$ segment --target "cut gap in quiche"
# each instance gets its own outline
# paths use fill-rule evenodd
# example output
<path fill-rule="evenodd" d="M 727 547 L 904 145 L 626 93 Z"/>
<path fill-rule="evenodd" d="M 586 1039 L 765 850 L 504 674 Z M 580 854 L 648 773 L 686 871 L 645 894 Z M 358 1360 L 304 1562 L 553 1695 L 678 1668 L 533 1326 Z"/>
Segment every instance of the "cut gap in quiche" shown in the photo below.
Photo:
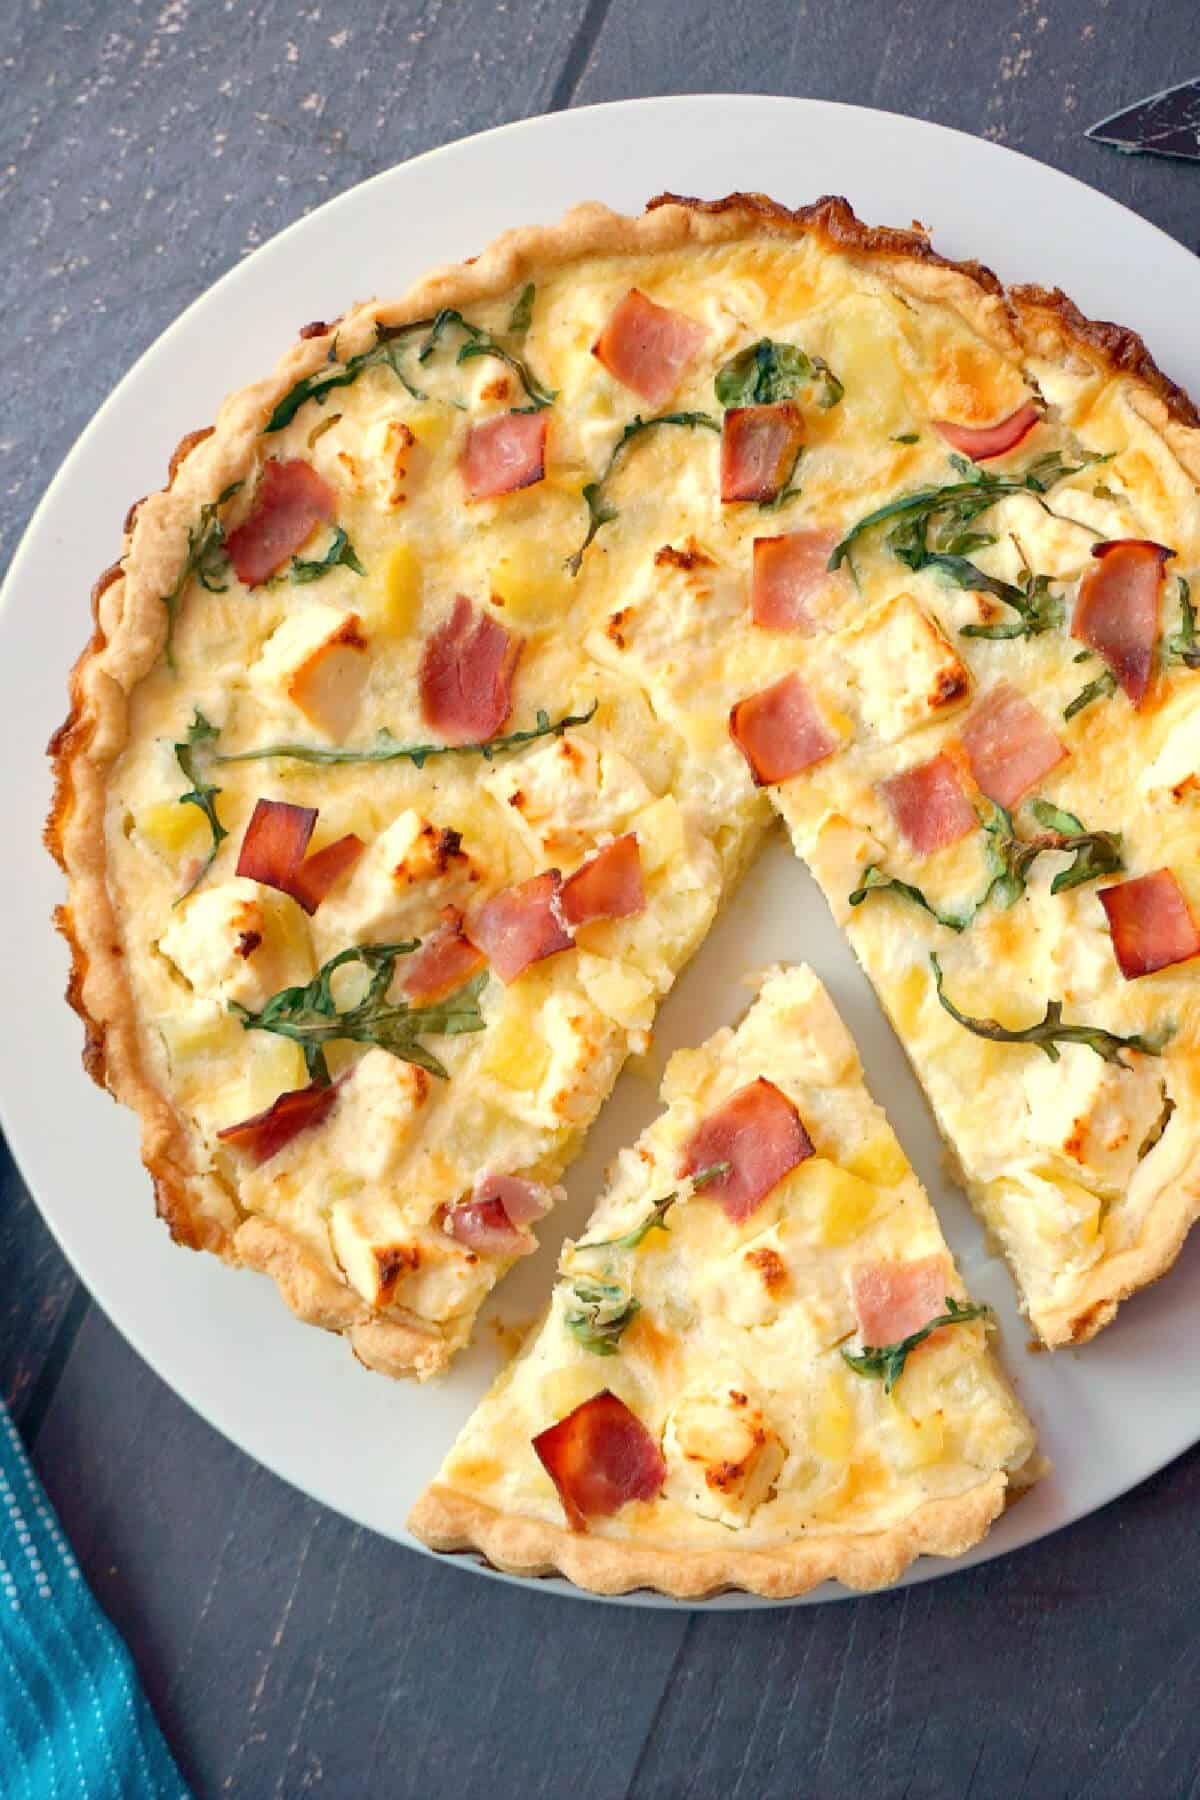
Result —
<path fill-rule="evenodd" d="M 408 1522 L 418 1537 L 439 1551 L 479 1550 L 497 1567 L 520 1574 L 560 1573 L 598 1593 L 645 1587 L 689 1599 L 730 1587 L 782 1598 L 830 1579 L 863 1589 L 892 1583 L 919 1554 L 958 1555 L 980 1540 L 1003 1506 L 1036 1475 L 1033 1432 L 986 1341 L 990 1313 L 967 1298 L 925 1193 L 884 1116 L 867 1092 L 856 1051 L 825 990 L 808 967 L 771 971 L 742 1023 L 671 1059 L 661 1091 L 667 1110 L 618 1161 L 581 1240 L 567 1243 L 548 1313 L 469 1420 Z"/>
<path fill-rule="evenodd" d="M 637 220 L 585 205 L 553 227 L 507 233 L 472 263 L 434 273 L 405 296 L 307 326 L 279 368 L 179 445 L 168 488 L 132 509 L 121 559 L 96 585 L 94 636 L 74 675 L 48 840 L 69 875 L 70 998 L 87 1022 L 87 1067 L 138 1111 L 160 1210 L 178 1241 L 269 1272 L 302 1319 L 342 1333 L 372 1368 L 433 1374 L 468 1340 L 481 1302 L 533 1235 L 626 1056 L 646 1048 L 659 1004 L 781 811 L 910 1053 L 977 1209 L 1008 1255 L 1032 1324 L 1048 1345 L 1083 1340 L 1172 1262 L 1200 1207 L 1196 976 L 1200 657 L 1192 593 L 1200 556 L 1198 416 L 1130 332 L 1086 321 L 1059 292 L 1004 288 L 979 264 L 948 264 L 919 233 L 867 228 L 837 199 L 792 211 L 751 195 L 704 204 L 664 196 Z"/>

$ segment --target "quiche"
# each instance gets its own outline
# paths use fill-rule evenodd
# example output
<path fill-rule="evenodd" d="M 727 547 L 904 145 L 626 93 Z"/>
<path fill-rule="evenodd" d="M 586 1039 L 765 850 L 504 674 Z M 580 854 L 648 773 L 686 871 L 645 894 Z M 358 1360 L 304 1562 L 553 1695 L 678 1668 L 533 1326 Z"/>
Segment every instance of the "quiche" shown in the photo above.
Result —
<path fill-rule="evenodd" d="M 409 1519 L 413 1531 L 436 1550 L 480 1549 L 495 1566 L 525 1575 L 558 1571 L 601 1593 L 645 1585 L 679 1597 L 700 1597 L 727 1585 L 785 1598 L 832 1577 L 860 1589 L 891 1583 L 918 1554 L 957 1555 L 981 1538 L 1004 1505 L 1034 1475 L 1034 1436 L 986 1343 L 987 1309 L 967 1300 L 927 1198 L 882 1111 L 868 1095 L 854 1045 L 815 974 L 806 967 L 770 971 L 740 1025 L 670 1059 L 663 1084 L 664 1113 L 618 1161 L 580 1242 L 567 1242 L 548 1311 L 467 1424 Z"/>
<path fill-rule="evenodd" d="M 663 195 L 637 220 L 585 205 L 553 227 L 508 233 L 470 263 L 436 272 L 405 296 L 306 325 L 274 375 L 226 400 L 214 428 L 183 440 L 167 487 L 130 510 L 121 558 L 96 584 L 94 634 L 74 674 L 48 839 L 70 880 L 61 914 L 90 1071 L 138 1112 L 159 1210 L 178 1242 L 269 1273 L 300 1318 L 343 1334 L 371 1368 L 428 1376 L 465 1344 L 482 1301 L 534 1234 L 626 1055 L 648 1048 L 656 1009 L 778 816 L 816 876 L 912 1058 L 974 1205 L 1010 1261 L 1030 1323 L 1049 1346 L 1084 1340 L 1172 1262 L 1200 1206 L 1196 874 L 1200 662 L 1191 585 L 1200 553 L 1198 416 L 1131 333 L 1086 321 L 1058 291 L 1003 287 L 984 267 L 942 260 L 922 233 L 866 228 L 839 199 L 792 211 L 751 195 L 706 204 Z"/>

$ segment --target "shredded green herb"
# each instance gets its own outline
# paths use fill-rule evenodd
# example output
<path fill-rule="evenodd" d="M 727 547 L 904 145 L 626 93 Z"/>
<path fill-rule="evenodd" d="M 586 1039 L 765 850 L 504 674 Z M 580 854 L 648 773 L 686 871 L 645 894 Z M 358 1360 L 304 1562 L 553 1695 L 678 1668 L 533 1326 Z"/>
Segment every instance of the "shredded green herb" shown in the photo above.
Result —
<path fill-rule="evenodd" d="M 640 1302 L 617 1281 L 581 1275 L 572 1285 L 571 1298 L 564 1316 L 565 1328 L 585 1349 L 596 1355 L 610 1356 L 618 1353 L 621 1336 L 641 1309 Z"/>
<path fill-rule="evenodd" d="M 961 628 L 961 636 L 998 641 L 1033 637 L 1060 626 L 1064 615 L 1063 600 L 1051 592 L 1051 576 L 1027 574 L 1022 587 L 985 578 L 975 565 L 964 559 L 933 557 L 930 562 L 958 585 L 968 590 L 988 593 L 1014 610 L 1018 617 L 989 624 L 969 624 Z M 956 566 L 953 574 L 946 571 L 946 563 L 963 564 L 961 575 Z"/>
<path fill-rule="evenodd" d="M 850 906 L 858 907 L 873 894 L 890 892 L 922 908 L 940 924 L 957 933 L 968 929 L 983 902 L 971 903 L 958 912 L 936 907 L 918 887 L 888 874 L 880 865 L 874 864 L 866 867 L 861 874 L 858 887 L 848 896 Z M 987 892 L 991 891 L 990 879 Z"/>
<path fill-rule="evenodd" d="M 762 338 L 739 352 L 722 366 L 715 377 L 715 391 L 718 402 L 725 408 L 775 404 L 794 398 L 810 385 L 819 382 L 821 389 L 819 404 L 828 409 L 839 403 L 844 394 L 844 387 L 823 358 L 810 355 L 797 345 Z"/>
<path fill-rule="evenodd" d="M 310 1080 L 326 1084 L 330 1078 L 324 1047 L 334 1041 L 350 1041 L 377 1046 L 439 1078 L 449 1078 L 443 1063 L 418 1039 L 426 1035 L 455 1036 L 485 1029 L 478 997 L 488 977 L 485 969 L 441 1002 L 415 1007 L 387 998 L 398 960 L 419 948 L 419 939 L 399 943 L 350 946 L 325 963 L 310 983 L 281 990 L 256 1013 L 234 1002 L 229 1005 L 246 1030 L 261 1030 L 290 1039 L 302 1047 Z M 339 1010 L 331 988 L 335 971 L 352 964 L 360 964 L 371 976 L 365 993 L 355 1004 Z"/>
<path fill-rule="evenodd" d="M 507 334 L 517 340 L 524 339 L 531 325 L 536 295 L 536 285 L 531 282 L 526 285 L 514 306 L 507 325 Z"/>
<path fill-rule="evenodd" d="M 444 756 L 480 756 L 486 761 L 540 739 L 562 737 L 568 729 L 588 723 L 597 711 L 599 701 L 594 701 L 585 713 L 569 713 L 553 720 L 542 708 L 537 711 L 535 725 L 478 742 L 458 745 L 440 744 L 404 745 L 385 728 L 377 733 L 374 743 L 366 747 L 313 745 L 289 742 L 272 744 L 249 750 L 217 755 L 215 761 L 224 764 L 263 760 L 290 760 L 326 766 L 388 763 L 407 760 L 420 770 L 428 760 Z"/>
<path fill-rule="evenodd" d="M 1051 894 L 1058 894 L 1097 878 L 1121 871 L 1124 867 L 1121 853 L 1122 833 L 1106 831 L 1088 831 L 1078 817 L 1041 799 L 1029 801 L 1030 812 L 1045 829 L 1043 836 L 1029 841 L 1036 855 L 1043 849 L 1074 853 L 1073 862 L 1052 879 Z"/>
<path fill-rule="evenodd" d="M 890 441 L 906 445 L 913 445 L 920 441 L 919 434 L 915 432 L 907 432 L 893 435 Z"/>
<path fill-rule="evenodd" d="M 564 1318 L 566 1329 L 587 1349 L 597 1355 L 616 1355 L 623 1332 L 642 1308 L 625 1283 L 614 1275 L 607 1261 L 598 1272 L 580 1272 L 571 1280 L 571 1295 Z M 615 1238 L 576 1244 L 573 1255 L 599 1250 L 634 1251 L 653 1229 L 667 1230 L 664 1217 L 678 1199 L 675 1191 L 653 1202 L 647 1215 L 631 1230 Z M 695 1190 L 729 1173 L 730 1163 L 720 1162 L 703 1169 L 690 1179 Z"/>
<path fill-rule="evenodd" d="M 833 549 L 827 566 L 832 571 L 840 567 L 860 539 L 884 524 L 891 525 L 887 543 L 898 559 L 915 569 L 924 567 L 932 555 L 967 557 L 974 550 L 995 542 L 994 536 L 969 530 L 975 520 L 1005 495 L 1032 493 L 1044 507 L 1042 497 L 1053 486 L 1106 457 L 1089 457 L 1074 465 L 1067 465 L 1059 451 L 1036 458 L 1025 470 L 1008 475 L 994 475 L 956 455 L 948 460 L 961 479 L 953 483 L 922 488 L 900 496 L 862 517 Z"/>
<path fill-rule="evenodd" d="M 1044 844 L 1032 844 L 1018 837 L 1010 812 L 988 800 L 977 812 L 986 839 L 984 885 L 977 898 L 954 910 L 936 907 L 918 887 L 889 875 L 878 865 L 871 865 L 864 872 L 859 886 L 849 897 L 849 905 L 858 906 L 872 893 L 891 891 L 923 908 L 941 925 L 956 932 L 965 931 L 990 900 L 1007 910 L 1023 895 L 1028 869 Z"/>
<path fill-rule="evenodd" d="M 173 904 L 178 905 L 196 889 L 213 864 L 222 841 L 229 835 L 219 818 L 215 802 L 222 790 L 204 779 L 207 773 L 205 750 L 219 737 L 219 728 L 213 726 L 197 708 L 184 742 L 174 744 L 174 753 L 182 773 L 192 785 L 188 791 L 179 796 L 179 804 L 196 806 L 203 814 L 209 826 L 212 840 L 208 853 L 190 882 Z"/>
<path fill-rule="evenodd" d="M 650 1211 L 642 1221 L 625 1234 L 609 1240 L 584 1241 L 575 1246 L 575 1253 L 605 1248 L 631 1250 L 638 1247 L 651 1230 L 657 1228 L 668 1229 L 663 1223 L 666 1214 L 678 1197 L 676 1190 L 664 1197 L 652 1202 Z M 729 1173 L 731 1166 L 729 1162 L 723 1161 L 708 1166 L 691 1177 L 692 1189 L 698 1190 Z"/>
<path fill-rule="evenodd" d="M 1196 639 L 1196 610 L 1191 600 L 1190 585 L 1183 577 L 1177 577 L 1178 583 L 1181 615 L 1179 628 L 1163 644 L 1163 665 L 1181 664 L 1191 669 L 1200 668 L 1200 646 Z"/>
<path fill-rule="evenodd" d="M 345 531 L 340 527 L 336 527 L 329 547 L 324 557 L 312 561 L 293 557 L 289 572 L 290 582 L 304 584 L 319 579 L 337 567 L 346 567 L 359 576 L 364 576 L 366 572 Z"/>
<path fill-rule="evenodd" d="M 1115 693 L 1118 684 L 1114 673 L 1107 671 L 1085 686 L 1063 711 L 1064 720 L 1070 720 L 1096 700 L 1110 697 Z"/>
<path fill-rule="evenodd" d="M 1161 1106 L 1159 1115 L 1139 1146 L 1137 1153 L 1137 1161 L 1141 1162 L 1157 1145 L 1163 1136 L 1176 1109 L 1176 1102 L 1169 1096 L 1165 1083 L 1160 1083 Z"/>
<path fill-rule="evenodd" d="M 482 356 L 497 358 L 513 371 L 524 388 L 530 404 L 518 411 L 533 412 L 549 408 L 557 397 L 556 391 L 546 387 L 532 374 L 527 364 L 497 341 L 490 333 L 467 320 L 457 309 L 447 308 L 440 311 L 432 322 L 426 340 L 418 354 L 418 362 L 423 365 L 429 360 L 447 331 L 457 330 L 463 333 L 466 341 L 461 344 L 454 361 L 459 365 Z"/>
<path fill-rule="evenodd" d="M 336 342 L 329 351 L 329 362 L 335 366 L 317 371 L 297 382 L 277 404 L 264 428 L 265 435 L 283 430 L 310 399 L 323 405 L 332 391 L 353 384 L 367 369 L 388 367 L 410 395 L 421 402 L 429 396 L 416 385 L 406 366 L 406 359 L 418 337 L 425 336 L 415 358 L 420 365 L 426 364 L 447 333 L 456 328 L 466 336 L 454 359 L 457 365 L 479 356 L 493 356 L 504 362 L 518 377 L 531 404 L 519 410 L 534 411 L 550 407 L 557 395 L 538 380 L 527 364 L 485 330 L 469 321 L 456 309 L 444 309 L 434 316 L 397 327 L 376 326 L 376 344 L 341 364 L 337 363 Z"/>
<path fill-rule="evenodd" d="M 371 348 L 350 358 L 343 364 L 338 364 L 336 338 L 328 354 L 329 367 L 301 379 L 278 402 L 263 429 L 265 435 L 285 429 L 303 405 L 311 400 L 323 406 L 332 391 L 354 384 L 366 370 L 377 367 L 388 367 L 412 398 L 423 401 L 427 397 L 410 379 L 404 367 L 404 357 L 412 336 L 434 324 L 432 318 L 402 328 L 376 326 L 376 342 Z"/>
<path fill-rule="evenodd" d="M 639 414 L 626 424 L 611 453 L 603 471 L 597 479 L 583 487 L 582 497 L 587 507 L 589 520 L 586 534 L 577 551 L 567 559 L 566 566 L 572 576 L 578 576 L 584 555 L 600 529 L 618 517 L 618 509 L 606 499 L 606 487 L 630 442 L 649 430 L 663 426 L 674 426 L 689 429 L 706 429 L 720 434 L 721 426 L 716 419 L 704 412 L 672 412 L 644 418 Z"/>
<path fill-rule="evenodd" d="M 1121 1036 L 1097 1027 L 1062 1023 L 1062 1001 L 1048 1001 L 1043 1019 L 1020 1030 L 1011 1029 L 990 1018 L 973 1018 L 959 1011 L 944 993 L 942 972 L 937 954 L 931 954 L 930 961 L 934 972 L 937 995 L 940 1004 L 956 1022 L 975 1035 L 998 1042 L 1035 1044 L 1054 1063 L 1060 1059 L 1059 1045 L 1065 1043 L 1085 1045 L 1107 1062 L 1126 1068 L 1121 1052 L 1127 1048 L 1157 1057 L 1173 1032 L 1173 1027 L 1167 1027 L 1150 1037 L 1138 1035 Z"/>
<path fill-rule="evenodd" d="M 208 592 L 225 592 L 227 587 L 227 563 L 224 526 L 218 515 L 219 509 L 239 491 L 244 484 L 240 480 L 225 488 L 213 502 L 206 503 L 201 507 L 197 526 L 188 528 L 188 549 L 175 588 L 162 598 L 168 619 L 164 658 L 171 671 L 175 673 L 174 636 L 179 602 L 188 583 L 194 576 Z"/>
<path fill-rule="evenodd" d="M 908 1356 L 933 1333 L 944 1326 L 964 1324 L 975 1321 L 992 1322 L 993 1310 L 985 1304 L 961 1303 L 947 1295 L 944 1302 L 946 1310 L 906 1338 L 883 1347 L 865 1346 L 859 1353 L 842 1348 L 842 1357 L 851 1369 L 864 1377 L 882 1380 L 885 1393 L 891 1393 L 902 1373 Z"/>

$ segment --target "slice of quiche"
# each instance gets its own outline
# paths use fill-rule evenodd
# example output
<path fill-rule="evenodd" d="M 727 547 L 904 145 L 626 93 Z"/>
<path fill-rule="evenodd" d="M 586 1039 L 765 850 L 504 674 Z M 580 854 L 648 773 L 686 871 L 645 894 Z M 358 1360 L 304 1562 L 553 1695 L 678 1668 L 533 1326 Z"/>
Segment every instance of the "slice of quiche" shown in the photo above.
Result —
<path fill-rule="evenodd" d="M 967 1298 L 924 1192 L 883 1114 L 867 1093 L 855 1047 L 814 973 L 803 967 L 770 972 L 740 1025 L 672 1058 L 662 1089 L 667 1110 L 618 1161 L 581 1241 L 567 1244 L 548 1313 L 470 1419 L 409 1520 L 413 1531 L 436 1550 L 478 1549 L 497 1567 L 526 1574 L 559 1571 L 598 1593 L 646 1587 L 695 1598 L 729 1586 L 782 1598 L 832 1578 L 861 1589 L 892 1583 L 919 1554 L 961 1555 L 1035 1474 L 1034 1435 L 988 1346 L 989 1310 Z"/>

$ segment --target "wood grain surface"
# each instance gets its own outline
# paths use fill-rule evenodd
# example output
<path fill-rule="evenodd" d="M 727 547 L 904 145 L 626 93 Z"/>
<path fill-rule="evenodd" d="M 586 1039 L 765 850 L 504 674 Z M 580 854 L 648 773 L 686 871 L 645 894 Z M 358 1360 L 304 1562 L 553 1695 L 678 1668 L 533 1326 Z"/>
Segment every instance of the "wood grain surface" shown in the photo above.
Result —
<path fill-rule="evenodd" d="M 556 1600 L 436 1565 L 351 1526 L 266 1474 L 202 1423 L 137 1359 L 76 1283 L 6 1157 L 0 1163 L 0 1380 L 97 1595 L 124 1633 L 184 1773 L 200 1796 L 511 1797 L 724 1796 L 1072 1796 L 1199 1795 L 1200 1574 L 1193 1559 L 1200 1453 L 1193 1453 L 1107 1511 L 1013 1558 L 932 1586 L 836 1606 L 742 1616 L 655 1614 Z M 4 10 L 0 167 L 7 403 L 0 429 L 0 564 L 6 560 L 55 467 L 112 385 L 179 311 L 235 261 L 314 205 L 405 157 L 488 125 L 568 105 L 655 92 L 747 90 L 836 98 L 926 117 L 1006 143 L 1088 180 L 1196 248 L 1200 167 L 1121 157 L 1082 138 L 1090 120 L 1196 71 L 1194 8 L 1174 0 L 840 0 L 767 0 L 738 7 L 656 0 L 444 0 L 292 6 L 269 0 L 9 0 Z"/>

